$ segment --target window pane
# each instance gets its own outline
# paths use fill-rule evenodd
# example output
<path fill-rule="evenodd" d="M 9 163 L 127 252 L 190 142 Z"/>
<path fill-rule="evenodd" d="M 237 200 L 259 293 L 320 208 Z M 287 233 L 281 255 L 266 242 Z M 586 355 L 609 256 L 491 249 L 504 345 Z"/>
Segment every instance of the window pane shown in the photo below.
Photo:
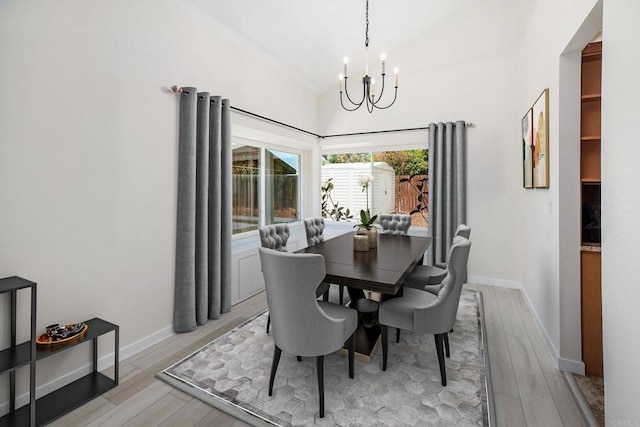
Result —
<path fill-rule="evenodd" d="M 265 161 L 266 207 L 265 211 L 267 215 L 266 219 L 268 224 L 291 222 L 299 220 L 299 187 L 300 155 L 273 150 L 266 150 Z"/>
<path fill-rule="evenodd" d="M 239 233 L 256 229 L 259 227 L 259 211 L 260 189 L 259 185 L 260 167 L 260 149 L 255 147 L 247 146 L 234 146 L 232 154 L 232 171 L 233 207 L 232 211 L 233 219 L 233 234 Z"/>
<path fill-rule="evenodd" d="M 360 210 L 369 208 L 372 215 L 398 213 L 412 215 L 412 224 L 418 226 L 426 226 L 428 215 L 428 150 L 408 150 L 367 153 L 329 154 L 323 156 L 322 177 L 322 190 L 323 216 L 328 219 L 339 220 L 357 220 Z M 360 183 L 360 178 L 369 174 L 374 178 L 367 191 L 363 192 Z"/>
<path fill-rule="evenodd" d="M 412 225 L 419 226 L 427 226 L 428 218 L 428 150 L 410 150 L 377 152 L 373 153 L 374 161 L 374 183 L 377 184 L 374 189 L 374 204 L 376 208 L 376 213 L 395 213 L 412 215 Z"/>
<path fill-rule="evenodd" d="M 359 217 L 359 211 L 368 209 L 372 212 L 372 202 L 371 197 L 373 185 L 370 185 L 368 191 L 363 192 L 359 178 L 372 175 L 371 153 L 344 153 L 342 154 L 327 154 L 323 156 L 322 175 L 322 216 L 329 220 L 342 221 L 356 221 Z"/>

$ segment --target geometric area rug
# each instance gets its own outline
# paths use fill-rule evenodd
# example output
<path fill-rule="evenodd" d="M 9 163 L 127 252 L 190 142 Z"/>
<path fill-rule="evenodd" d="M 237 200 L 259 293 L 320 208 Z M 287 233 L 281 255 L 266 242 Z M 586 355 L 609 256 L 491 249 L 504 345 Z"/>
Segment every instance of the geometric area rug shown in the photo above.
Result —
<path fill-rule="evenodd" d="M 159 373 L 157 377 L 195 397 L 252 425 L 261 426 L 488 426 L 487 394 L 482 336 L 481 308 L 478 292 L 463 288 L 454 330 L 449 336 L 451 357 L 446 359 L 447 387 L 442 386 L 433 336 L 402 331 L 400 344 L 393 337 L 389 341 L 388 371 L 381 371 L 382 359 L 381 348 L 369 364 L 356 360 L 354 379 L 349 379 L 347 357 L 337 353 L 325 356 L 325 418 L 319 418 L 317 383 L 315 371 L 315 358 L 304 358 L 298 363 L 296 356 L 283 352 L 275 379 L 273 396 L 268 396 L 268 385 L 273 353 L 273 339 L 265 330 L 268 312 L 256 316 Z"/>

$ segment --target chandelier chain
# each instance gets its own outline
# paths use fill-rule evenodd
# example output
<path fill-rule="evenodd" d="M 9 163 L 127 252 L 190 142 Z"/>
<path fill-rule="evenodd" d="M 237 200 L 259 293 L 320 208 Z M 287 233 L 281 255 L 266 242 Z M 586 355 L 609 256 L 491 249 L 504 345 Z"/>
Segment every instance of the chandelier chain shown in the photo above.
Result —
<path fill-rule="evenodd" d="M 369 21 L 368 15 L 369 9 L 369 4 L 368 0 L 366 2 L 366 27 L 365 42 L 365 46 L 368 47 L 369 45 L 369 35 L 368 37 Z"/>

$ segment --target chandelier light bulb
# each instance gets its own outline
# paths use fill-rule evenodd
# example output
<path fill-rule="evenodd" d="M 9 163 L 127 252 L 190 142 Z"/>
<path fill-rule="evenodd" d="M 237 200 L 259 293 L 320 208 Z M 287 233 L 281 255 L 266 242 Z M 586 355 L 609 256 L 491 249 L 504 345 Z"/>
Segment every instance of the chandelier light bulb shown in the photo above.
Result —
<path fill-rule="evenodd" d="M 400 68 L 396 67 L 394 69 L 394 87 L 397 88 L 398 86 L 398 81 L 399 69 Z"/>
<path fill-rule="evenodd" d="M 346 55 L 343 60 L 344 62 L 344 76 L 346 79 L 347 75 L 347 65 L 349 61 L 349 59 Z"/>
<path fill-rule="evenodd" d="M 382 73 L 384 76 L 385 72 L 386 54 L 382 53 L 380 56 L 382 68 Z"/>

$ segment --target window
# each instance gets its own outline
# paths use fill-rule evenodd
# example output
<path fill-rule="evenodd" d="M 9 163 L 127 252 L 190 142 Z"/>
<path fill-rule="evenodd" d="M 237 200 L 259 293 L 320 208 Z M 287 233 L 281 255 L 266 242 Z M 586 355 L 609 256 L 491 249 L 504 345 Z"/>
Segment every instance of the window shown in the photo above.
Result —
<path fill-rule="evenodd" d="M 273 150 L 266 150 L 266 204 L 267 224 L 271 224 L 296 221 L 299 220 L 299 171 L 300 155 Z"/>
<path fill-rule="evenodd" d="M 296 221 L 300 220 L 300 154 L 233 143 L 232 164 L 233 234 L 237 234 L 257 229 L 262 225 Z"/>
<path fill-rule="evenodd" d="M 239 146 L 232 149 L 232 196 L 233 206 L 232 210 L 233 226 L 233 234 L 235 234 L 256 229 L 259 227 L 259 218 L 260 184 L 259 180 L 260 174 L 260 149 L 255 147 L 247 146 Z"/>
<path fill-rule="evenodd" d="M 324 154 L 322 170 L 323 194 L 323 216 L 328 219 L 339 220 L 357 219 L 358 213 L 368 207 L 372 215 L 398 213 L 412 215 L 412 225 L 427 226 L 428 218 L 428 149 L 413 150 L 385 151 L 358 153 Z M 373 179 L 367 191 L 363 192 L 359 180 L 364 175 L 371 175 Z"/>

